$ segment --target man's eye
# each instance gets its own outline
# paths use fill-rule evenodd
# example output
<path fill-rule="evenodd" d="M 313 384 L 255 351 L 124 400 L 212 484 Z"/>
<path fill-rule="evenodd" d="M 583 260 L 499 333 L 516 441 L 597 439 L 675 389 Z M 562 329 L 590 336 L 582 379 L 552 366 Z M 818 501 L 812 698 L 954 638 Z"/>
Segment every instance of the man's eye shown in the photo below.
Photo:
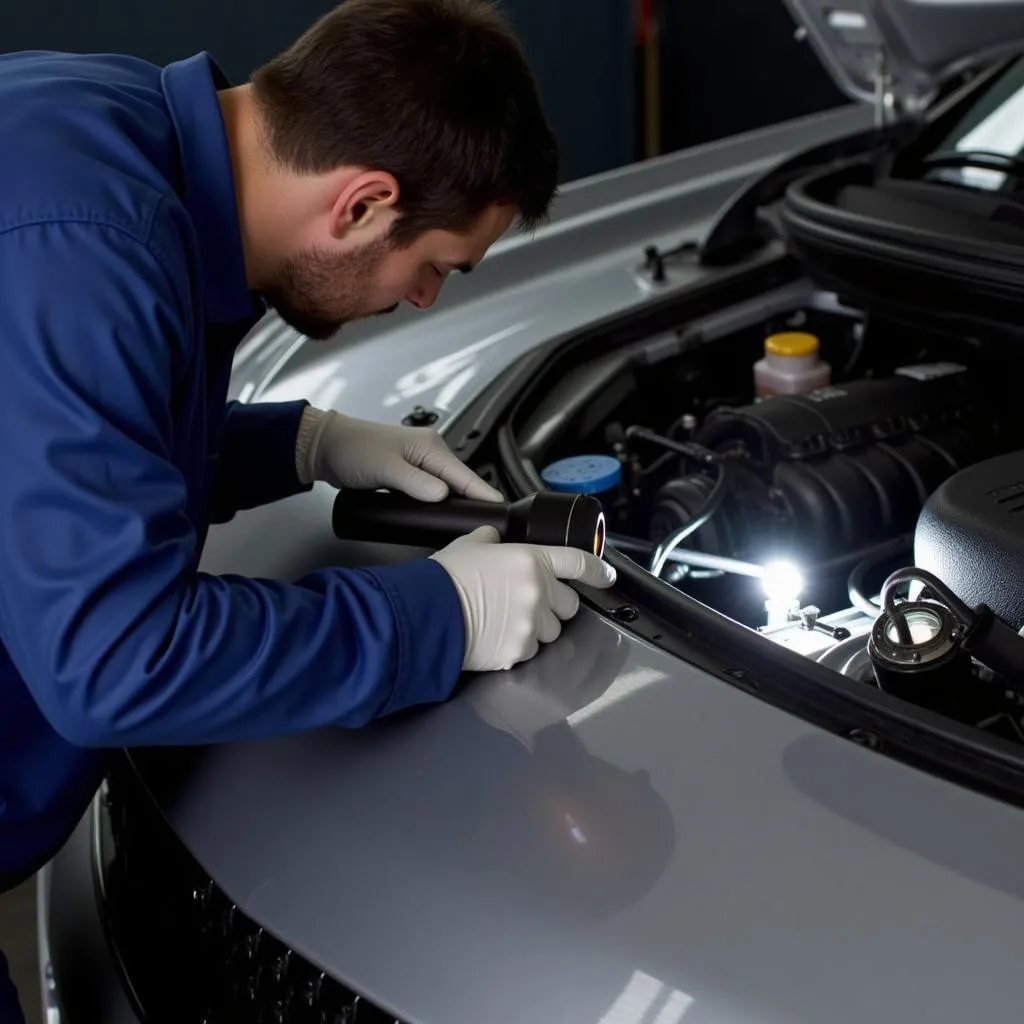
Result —
<path fill-rule="evenodd" d="M 431 265 L 431 268 L 438 277 L 443 278 L 445 273 L 439 268 L 435 265 Z"/>

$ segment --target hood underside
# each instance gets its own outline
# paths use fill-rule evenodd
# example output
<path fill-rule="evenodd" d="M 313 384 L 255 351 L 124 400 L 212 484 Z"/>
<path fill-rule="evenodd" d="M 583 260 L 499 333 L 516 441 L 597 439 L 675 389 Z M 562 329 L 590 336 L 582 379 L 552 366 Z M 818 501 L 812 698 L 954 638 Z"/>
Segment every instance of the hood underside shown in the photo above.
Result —
<path fill-rule="evenodd" d="M 973 68 L 1024 49 L 1024 3 L 1019 0 L 841 0 L 783 0 L 840 89 L 854 100 L 873 104 L 888 117 L 920 115 L 936 97 L 945 82 Z"/>

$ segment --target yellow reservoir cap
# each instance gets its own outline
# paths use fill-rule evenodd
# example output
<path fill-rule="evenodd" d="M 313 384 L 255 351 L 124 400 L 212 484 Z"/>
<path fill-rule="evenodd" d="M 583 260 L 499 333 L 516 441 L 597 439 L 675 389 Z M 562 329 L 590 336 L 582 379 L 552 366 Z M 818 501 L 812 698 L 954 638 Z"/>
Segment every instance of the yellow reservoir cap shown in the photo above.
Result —
<path fill-rule="evenodd" d="M 803 332 L 781 332 L 769 336 L 765 342 L 765 354 L 787 357 L 805 357 L 817 353 L 819 349 L 819 341 L 816 335 Z"/>

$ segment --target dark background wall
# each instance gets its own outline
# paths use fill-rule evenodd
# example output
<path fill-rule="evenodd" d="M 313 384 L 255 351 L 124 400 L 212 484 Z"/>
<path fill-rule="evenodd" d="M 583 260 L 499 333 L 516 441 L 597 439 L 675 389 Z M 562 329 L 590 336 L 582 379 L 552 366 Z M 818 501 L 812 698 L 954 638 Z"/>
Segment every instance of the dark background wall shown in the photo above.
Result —
<path fill-rule="evenodd" d="M 234 81 L 245 80 L 252 68 L 286 45 L 333 5 L 333 0 L 0 0 L 0 51 L 31 48 L 126 52 L 162 64 L 204 49 L 210 52 Z M 633 157 L 633 61 L 630 0 L 504 0 L 503 7 L 515 24 L 538 77 L 545 104 L 563 148 L 563 180 L 570 180 L 629 162 Z"/>
<path fill-rule="evenodd" d="M 809 45 L 795 41 L 795 24 L 781 0 L 662 0 L 662 145 L 670 151 L 824 110 L 849 102 L 837 89 Z"/>
<path fill-rule="evenodd" d="M 661 140 L 663 153 L 831 106 L 843 102 L 812 53 L 792 39 L 794 26 L 781 0 L 655 0 L 661 19 Z M 642 157 L 642 98 L 635 46 L 634 13 L 638 0 L 500 0 L 518 30 L 538 78 L 545 104 L 562 146 L 563 182 L 617 167 Z M 335 0 L 0 0 L 0 51 L 33 48 L 128 52 L 162 64 L 206 48 L 235 81 L 244 80 L 253 67 L 287 44 L 332 5 Z"/>

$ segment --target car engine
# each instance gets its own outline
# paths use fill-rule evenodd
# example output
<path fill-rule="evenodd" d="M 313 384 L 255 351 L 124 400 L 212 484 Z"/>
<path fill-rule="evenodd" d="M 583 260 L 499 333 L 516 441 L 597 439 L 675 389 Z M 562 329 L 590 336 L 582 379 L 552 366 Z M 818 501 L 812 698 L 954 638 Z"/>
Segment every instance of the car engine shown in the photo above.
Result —
<path fill-rule="evenodd" d="M 809 562 L 867 558 L 878 543 L 911 531 L 925 499 L 951 474 L 997 450 L 999 430 L 985 415 L 978 385 L 963 366 L 947 363 L 901 367 L 891 377 L 826 387 L 803 394 L 775 396 L 745 407 L 716 409 L 691 436 L 702 452 L 692 460 L 727 469 L 730 479 L 719 507 L 702 528 L 689 535 L 699 548 L 759 559 L 767 550 L 791 550 Z M 689 470 L 666 482 L 655 492 L 647 535 L 659 541 L 692 523 L 718 478 L 701 469 Z"/>
<path fill-rule="evenodd" d="M 581 377 L 556 439 L 550 434 L 551 408 L 538 408 L 519 434 L 547 488 L 595 492 L 606 506 L 609 545 L 709 607 L 842 674 L 923 706 L 1024 742 L 1024 686 L 1009 683 L 1024 670 L 1024 496 L 1024 430 L 1017 387 L 1020 370 L 1016 353 L 990 352 L 978 340 L 918 332 L 900 325 L 874 323 L 817 295 L 812 301 L 746 324 L 732 320 L 724 330 L 696 324 L 639 347 L 613 371 L 592 368 L 592 400 Z M 793 381 L 771 376 L 766 361 L 772 349 L 805 355 Z"/>

